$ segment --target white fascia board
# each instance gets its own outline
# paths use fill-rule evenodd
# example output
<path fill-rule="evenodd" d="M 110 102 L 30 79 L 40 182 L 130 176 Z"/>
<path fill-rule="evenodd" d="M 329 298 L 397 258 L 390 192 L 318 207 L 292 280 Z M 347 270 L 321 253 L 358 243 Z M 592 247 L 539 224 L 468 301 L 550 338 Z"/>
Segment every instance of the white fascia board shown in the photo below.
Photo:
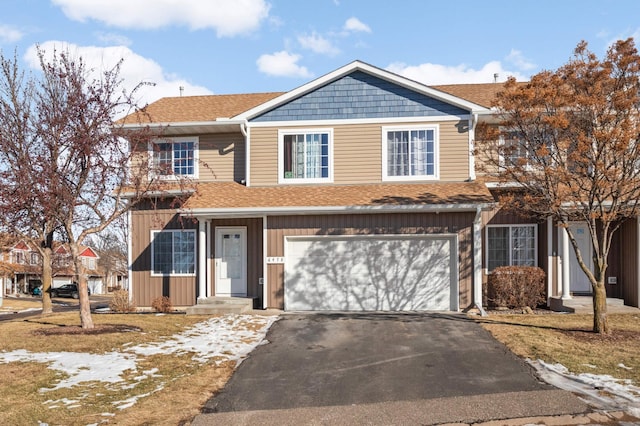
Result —
<path fill-rule="evenodd" d="M 249 122 L 248 127 L 256 128 L 261 127 L 289 127 L 293 126 L 297 127 L 301 126 L 310 127 L 324 126 L 322 127 L 341 125 L 368 124 L 396 124 L 400 125 L 406 123 L 416 123 L 457 121 L 470 119 L 471 114 L 465 115 L 428 116 L 412 117 L 399 117 L 377 118 L 355 119 L 308 120 L 300 121 L 293 120 L 287 121 L 277 121 Z"/>
<path fill-rule="evenodd" d="M 493 208 L 495 203 L 480 203 L 476 204 L 463 204 L 401 205 L 361 206 L 320 206 L 298 207 L 254 207 L 232 208 L 208 208 L 186 209 L 180 210 L 180 214 L 184 216 L 205 217 L 226 217 L 230 216 L 239 217 L 261 217 L 265 215 L 303 215 L 326 214 L 388 213 L 411 212 L 437 213 L 456 212 L 475 212 L 479 209 L 485 210 Z"/>
<path fill-rule="evenodd" d="M 407 88 L 469 111 L 487 111 L 487 108 L 433 88 L 418 82 L 360 61 L 356 60 L 348 64 L 314 80 L 262 104 L 257 106 L 234 117 L 236 119 L 250 119 L 264 112 L 268 111 L 340 78 L 354 71 L 361 71 Z"/>
<path fill-rule="evenodd" d="M 121 194 L 122 198 L 128 198 L 139 197 L 143 198 L 152 197 L 173 196 L 177 196 L 191 194 L 195 193 L 195 189 L 174 189 L 170 190 L 161 190 L 145 191 L 140 191 L 140 193 L 134 192 L 125 192 Z"/>

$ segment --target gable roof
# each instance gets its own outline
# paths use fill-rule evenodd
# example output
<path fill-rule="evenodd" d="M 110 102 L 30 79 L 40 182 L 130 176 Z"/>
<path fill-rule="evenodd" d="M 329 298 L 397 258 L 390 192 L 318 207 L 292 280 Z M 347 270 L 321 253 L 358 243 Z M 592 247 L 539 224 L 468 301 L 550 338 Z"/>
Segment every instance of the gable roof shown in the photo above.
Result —
<path fill-rule="evenodd" d="M 389 82 L 469 111 L 489 110 L 496 95 L 504 86 L 500 83 L 462 84 L 439 85 L 429 86 L 360 61 L 355 61 L 289 92 L 279 92 L 171 97 L 162 98 L 150 104 L 138 112 L 129 115 L 122 119 L 121 124 L 132 127 L 148 124 L 177 124 L 186 125 L 198 123 L 221 124 L 230 123 L 234 120 L 240 122 L 257 116 L 306 94 L 356 71 L 363 72 Z"/>
<path fill-rule="evenodd" d="M 485 110 L 488 109 L 483 106 L 462 98 L 453 95 L 444 91 L 438 90 L 426 85 L 391 72 L 357 60 L 338 69 L 297 88 L 283 94 L 257 106 L 234 117 L 237 119 L 250 119 L 313 91 L 325 85 L 335 81 L 353 72 L 360 71 L 374 76 L 400 86 L 468 111 Z"/>
<path fill-rule="evenodd" d="M 303 208 L 331 211 L 352 212 L 356 213 L 360 210 L 410 210 L 429 209 L 442 211 L 463 209 L 474 210 L 480 205 L 493 203 L 494 199 L 485 184 L 478 182 L 440 183 L 399 183 L 340 185 L 315 185 L 260 187 L 249 187 L 233 182 L 199 183 L 197 193 L 190 197 L 184 205 L 183 214 L 243 213 L 243 209 L 255 213 L 262 211 L 271 212 L 291 209 L 303 214 Z"/>

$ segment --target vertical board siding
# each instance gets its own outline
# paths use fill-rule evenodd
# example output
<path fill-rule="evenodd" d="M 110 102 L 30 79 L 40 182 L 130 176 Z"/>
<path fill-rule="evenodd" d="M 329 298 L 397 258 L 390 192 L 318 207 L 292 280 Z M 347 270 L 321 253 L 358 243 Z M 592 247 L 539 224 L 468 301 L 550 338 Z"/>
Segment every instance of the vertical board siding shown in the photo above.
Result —
<path fill-rule="evenodd" d="M 333 128 L 333 152 L 334 184 L 345 184 L 381 183 L 383 166 L 382 161 L 382 128 L 386 126 L 413 128 L 412 127 L 437 124 L 439 129 L 439 157 L 440 181 L 463 181 L 469 178 L 469 151 L 467 127 L 462 125 L 467 121 L 456 121 L 405 123 L 399 122 L 386 125 L 376 124 L 357 124 L 326 126 L 315 126 L 317 128 Z M 251 127 L 251 179 L 251 186 L 269 186 L 278 184 L 278 129 L 313 129 L 314 126 L 287 126 L 286 128 L 268 127 Z"/>
<path fill-rule="evenodd" d="M 199 181 L 234 181 L 238 182 L 245 178 L 245 160 L 244 137 L 239 133 L 226 133 L 222 134 L 208 134 L 199 136 Z"/>
<path fill-rule="evenodd" d="M 617 252 L 620 254 L 619 265 L 620 263 L 620 275 L 618 276 L 617 293 L 619 298 L 624 298 L 625 304 L 638 307 L 638 281 L 640 277 L 638 277 L 638 255 L 639 251 L 637 234 L 638 228 L 637 221 L 634 219 L 625 220 L 618 232 L 620 236 L 620 242 L 618 251 L 612 249 L 612 253 Z M 609 288 L 607 290 L 609 296 Z"/>
<path fill-rule="evenodd" d="M 157 297 L 168 296 L 174 306 L 190 306 L 196 303 L 196 276 L 183 277 L 175 276 L 151 277 L 151 231 L 167 229 L 196 229 L 197 225 L 188 220 L 180 221 L 175 210 L 158 210 L 156 211 L 132 211 L 132 229 L 135 233 L 131 234 L 132 244 L 132 268 L 133 300 L 138 306 L 145 307 L 151 306 L 152 301 Z"/>
<path fill-rule="evenodd" d="M 475 213 L 398 213 L 396 214 L 359 214 L 296 216 L 276 216 L 268 218 L 268 233 L 267 256 L 279 257 L 284 256 L 284 241 L 286 236 L 296 236 L 401 234 L 435 234 L 450 233 L 458 235 L 459 289 L 459 302 L 461 310 L 472 305 L 472 277 L 473 273 L 472 262 L 472 224 Z M 284 309 L 284 264 L 268 266 L 268 308 Z"/>
<path fill-rule="evenodd" d="M 262 306 L 262 302 L 263 296 L 261 287 L 258 280 L 263 277 L 263 227 L 261 218 L 249 218 L 247 219 L 228 219 L 212 220 L 211 242 L 211 252 L 214 259 L 216 258 L 215 245 L 215 231 L 216 227 L 247 227 L 247 296 L 257 298 L 261 301 L 258 306 Z M 210 294 L 215 295 L 215 279 L 216 275 L 215 262 L 212 262 L 212 275 L 209 281 L 211 283 Z"/>

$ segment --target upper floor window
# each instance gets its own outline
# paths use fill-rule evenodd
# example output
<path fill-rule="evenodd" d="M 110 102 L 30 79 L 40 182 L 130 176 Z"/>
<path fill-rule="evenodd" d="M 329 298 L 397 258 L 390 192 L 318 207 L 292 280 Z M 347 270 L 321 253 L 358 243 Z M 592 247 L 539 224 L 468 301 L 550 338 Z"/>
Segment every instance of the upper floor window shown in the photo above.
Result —
<path fill-rule="evenodd" d="M 32 252 L 30 256 L 31 258 L 30 263 L 33 265 L 38 265 L 40 262 L 40 257 L 38 253 L 36 252 Z"/>
<path fill-rule="evenodd" d="M 17 250 L 15 251 L 14 252 L 14 262 L 12 263 L 21 264 L 25 264 L 26 262 L 25 253 L 21 250 Z"/>
<path fill-rule="evenodd" d="M 301 183 L 330 182 L 332 178 L 332 156 L 333 132 L 329 129 L 316 129 L 307 131 L 279 131 L 279 183 Z"/>
<path fill-rule="evenodd" d="M 489 272 L 500 266 L 537 266 L 536 225 L 488 225 L 487 228 L 487 268 Z"/>
<path fill-rule="evenodd" d="M 195 248 L 196 239 L 194 230 L 171 230 L 169 231 L 153 231 L 151 247 L 152 251 L 152 275 L 191 275 L 195 274 Z"/>
<path fill-rule="evenodd" d="M 152 163 L 152 171 L 156 176 L 169 177 L 184 177 L 197 178 L 198 174 L 198 137 L 189 137 L 187 138 L 177 138 L 165 139 L 151 143 L 150 150 L 150 156 Z"/>
<path fill-rule="evenodd" d="M 423 126 L 412 128 L 383 128 L 382 134 L 383 142 L 383 180 L 414 180 L 437 179 L 439 174 L 438 153 L 438 126 Z"/>
<path fill-rule="evenodd" d="M 508 131 L 504 133 L 502 140 L 501 154 L 501 165 L 504 167 L 510 167 L 519 166 L 530 167 L 529 155 L 527 147 L 520 132 L 516 131 Z"/>
<path fill-rule="evenodd" d="M 82 260 L 83 265 L 87 268 L 90 269 L 95 270 L 96 268 L 96 258 L 90 257 L 83 257 Z"/>

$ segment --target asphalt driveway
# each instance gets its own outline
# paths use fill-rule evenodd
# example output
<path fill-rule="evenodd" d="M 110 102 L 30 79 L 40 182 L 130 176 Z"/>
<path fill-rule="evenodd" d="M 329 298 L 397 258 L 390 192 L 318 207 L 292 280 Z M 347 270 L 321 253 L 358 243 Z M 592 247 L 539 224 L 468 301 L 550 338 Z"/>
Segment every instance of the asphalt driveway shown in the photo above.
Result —
<path fill-rule="evenodd" d="M 443 400 L 449 398 L 488 396 L 488 401 L 498 394 L 520 395 L 521 405 L 535 396 L 547 395 L 543 405 L 565 405 L 569 413 L 586 409 L 570 394 L 566 392 L 566 402 L 554 394 L 562 392 L 537 380 L 528 366 L 510 352 L 476 323 L 461 314 L 287 314 L 273 325 L 267 336 L 268 344 L 258 347 L 240 366 L 223 390 L 205 404 L 204 413 L 242 412 L 260 410 L 297 409 L 307 407 L 346 406 L 407 401 Z M 556 406 L 553 410 L 544 414 L 559 414 Z"/>

